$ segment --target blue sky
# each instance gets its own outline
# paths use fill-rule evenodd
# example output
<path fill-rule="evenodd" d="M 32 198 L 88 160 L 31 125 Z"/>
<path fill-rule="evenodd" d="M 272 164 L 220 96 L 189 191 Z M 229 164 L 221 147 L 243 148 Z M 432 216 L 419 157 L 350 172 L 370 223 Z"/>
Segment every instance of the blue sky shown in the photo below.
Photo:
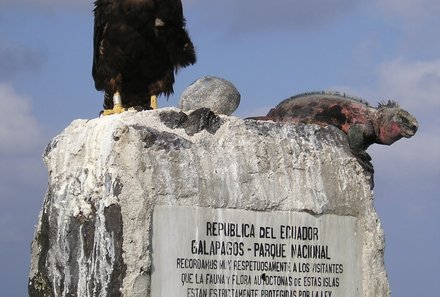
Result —
<path fill-rule="evenodd" d="M 440 223 L 440 114 L 440 0 L 373 0 L 367 1 L 345 0 L 276 0 L 272 1 L 250 0 L 183 0 L 189 31 L 198 51 L 198 63 L 179 72 L 174 95 L 169 100 L 159 99 L 159 106 L 177 106 L 180 93 L 193 81 L 205 75 L 220 76 L 233 82 L 242 94 L 241 104 L 235 115 L 241 117 L 264 114 L 281 100 L 300 92 L 327 89 L 339 90 L 363 97 L 373 105 L 382 100 L 394 99 L 419 119 L 420 129 L 413 138 L 402 140 L 389 147 L 376 145 L 369 149 L 375 165 L 375 206 L 381 218 L 386 237 L 386 264 L 393 297 L 435 296 L 440 290 Z M 44 146 L 74 119 L 97 117 L 102 103 L 102 95 L 94 90 L 91 74 L 93 23 L 92 0 L 0 0 L 0 264 L 0 288 L 2 296 L 15 297 L 27 296 L 27 279 L 31 241 L 46 189 L 47 175 L 41 156 Z"/>

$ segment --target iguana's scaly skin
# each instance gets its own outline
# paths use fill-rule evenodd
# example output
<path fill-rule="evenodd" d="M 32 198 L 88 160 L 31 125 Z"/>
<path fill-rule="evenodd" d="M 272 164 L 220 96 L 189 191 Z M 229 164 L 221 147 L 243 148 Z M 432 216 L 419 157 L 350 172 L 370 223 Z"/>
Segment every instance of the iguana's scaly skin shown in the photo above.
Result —
<path fill-rule="evenodd" d="M 374 143 L 390 145 L 403 137 L 409 138 L 415 134 L 418 128 L 418 122 L 411 114 L 399 107 L 397 103 L 391 101 L 379 104 L 377 108 L 371 106 L 362 100 L 346 96 L 336 92 L 317 92 L 297 95 L 289 98 L 283 101 L 274 108 L 270 110 L 266 116 L 252 117 L 249 119 L 264 120 L 271 120 L 277 122 L 315 124 L 322 126 L 332 125 L 337 127 L 347 134 L 350 147 L 354 154 L 369 161 L 371 159 L 365 151 L 370 145 Z"/>

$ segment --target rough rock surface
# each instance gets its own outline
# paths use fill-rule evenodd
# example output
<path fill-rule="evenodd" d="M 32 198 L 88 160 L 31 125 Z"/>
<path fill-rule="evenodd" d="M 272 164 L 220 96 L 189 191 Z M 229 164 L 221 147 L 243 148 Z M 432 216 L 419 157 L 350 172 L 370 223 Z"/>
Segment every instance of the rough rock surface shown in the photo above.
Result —
<path fill-rule="evenodd" d="M 154 111 L 132 112 L 90 120 L 76 120 L 48 144 L 44 157 L 49 173 L 48 188 L 32 245 L 32 257 L 29 281 L 30 297 L 43 296 L 149 296 L 151 271 L 151 227 L 153 206 L 161 205 L 197 206 L 215 208 L 227 208 L 266 211 L 277 210 L 290 210 L 310 213 L 315 215 L 330 214 L 354 216 L 358 218 L 358 230 L 361 235 L 362 275 L 362 296 L 389 296 L 389 289 L 383 261 L 384 237 L 380 222 L 374 209 L 369 177 L 350 153 L 345 134 L 333 127 L 322 128 L 314 125 L 296 125 L 267 122 L 246 121 L 233 117 L 214 117 L 206 110 L 200 110 L 194 115 L 181 113 L 178 109 L 162 109 Z"/>
<path fill-rule="evenodd" d="M 238 108 L 240 101 L 240 94 L 232 83 L 224 79 L 211 76 L 206 76 L 199 79 L 189 86 L 182 94 L 180 100 L 180 108 L 184 111 L 194 110 L 205 107 L 211 109 L 215 114 L 222 115 L 230 115 Z"/>

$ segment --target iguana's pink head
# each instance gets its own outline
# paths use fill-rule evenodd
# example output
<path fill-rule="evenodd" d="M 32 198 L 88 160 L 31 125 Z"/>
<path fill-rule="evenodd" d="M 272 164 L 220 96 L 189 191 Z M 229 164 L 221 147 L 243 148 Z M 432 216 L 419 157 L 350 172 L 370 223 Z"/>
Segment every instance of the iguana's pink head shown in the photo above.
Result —
<path fill-rule="evenodd" d="M 380 104 L 378 110 L 379 113 L 378 122 L 376 126 L 378 130 L 376 130 L 378 134 L 377 136 L 380 143 L 388 145 L 392 144 L 403 137 L 408 138 L 412 137 L 416 132 L 418 128 L 418 123 L 414 116 L 413 116 L 407 111 L 400 108 L 397 103 L 391 101 L 385 104 Z"/>

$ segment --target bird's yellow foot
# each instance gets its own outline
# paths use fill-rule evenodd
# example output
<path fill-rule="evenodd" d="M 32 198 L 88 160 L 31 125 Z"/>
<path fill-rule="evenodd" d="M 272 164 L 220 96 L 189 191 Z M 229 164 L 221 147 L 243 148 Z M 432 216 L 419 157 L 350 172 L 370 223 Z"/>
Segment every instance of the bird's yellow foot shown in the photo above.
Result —
<path fill-rule="evenodd" d="M 158 108 L 157 97 L 156 95 L 152 95 L 150 99 L 150 105 L 151 109 L 156 109 Z"/>
<path fill-rule="evenodd" d="M 115 104 L 113 109 L 105 109 L 102 114 L 102 115 L 107 116 L 105 115 L 119 114 L 127 110 L 121 106 L 123 105 L 119 104 Z"/>

